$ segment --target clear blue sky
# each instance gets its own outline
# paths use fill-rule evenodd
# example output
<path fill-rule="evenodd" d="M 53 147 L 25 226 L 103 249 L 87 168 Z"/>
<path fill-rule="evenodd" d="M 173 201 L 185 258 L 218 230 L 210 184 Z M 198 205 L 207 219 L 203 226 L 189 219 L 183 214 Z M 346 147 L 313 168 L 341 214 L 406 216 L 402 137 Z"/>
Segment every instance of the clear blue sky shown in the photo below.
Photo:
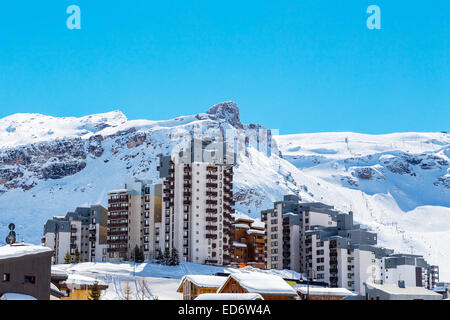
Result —
<path fill-rule="evenodd" d="M 33 112 L 61 116 L 77 116 L 120 109 L 131 119 L 146 118 L 156 120 L 203 112 L 211 105 L 226 100 L 235 100 L 239 105 L 243 122 L 261 123 L 270 128 L 280 128 L 280 134 L 323 131 L 354 131 L 366 133 L 382 133 L 398 131 L 450 131 L 450 0 L 419 1 L 413 0 L 353 0 L 337 1 L 313 0 L 273 1 L 164 1 L 146 0 L 110 1 L 92 0 L 26 1 L 2 1 L 0 12 L 0 117 L 19 112 Z M 366 8 L 373 3 L 380 6 L 382 14 L 382 30 L 367 30 L 366 25 Z M 80 5 L 82 13 L 82 29 L 73 31 L 66 28 L 66 8 L 72 4 Z"/>

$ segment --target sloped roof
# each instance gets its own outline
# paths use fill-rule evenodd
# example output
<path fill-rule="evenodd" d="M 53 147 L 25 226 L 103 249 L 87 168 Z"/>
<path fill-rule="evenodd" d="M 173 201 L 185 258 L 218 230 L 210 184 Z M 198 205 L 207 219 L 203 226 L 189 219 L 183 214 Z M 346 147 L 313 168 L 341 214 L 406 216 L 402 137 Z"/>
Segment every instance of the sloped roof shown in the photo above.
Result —
<path fill-rule="evenodd" d="M 16 243 L 18 244 L 7 245 L 0 247 L 0 260 L 5 259 L 22 257 L 24 256 L 38 254 L 46 252 L 52 252 L 52 249 L 47 247 L 28 244 L 22 243 Z"/>
<path fill-rule="evenodd" d="M 182 293 L 182 287 L 185 280 L 189 281 L 198 287 L 203 288 L 218 288 L 222 286 L 223 284 L 227 279 L 227 277 L 218 276 L 200 275 L 185 275 L 182 279 L 180 283 L 179 287 L 177 291 Z"/>
<path fill-rule="evenodd" d="M 386 284 L 382 284 L 366 283 L 367 288 L 372 288 L 380 290 L 392 295 L 419 295 L 424 296 L 422 295 L 433 296 L 441 296 L 441 295 L 437 293 L 427 289 L 423 287 L 412 287 L 400 288 L 398 285 L 390 283 Z"/>
<path fill-rule="evenodd" d="M 256 272 L 251 272 L 247 273 L 241 272 L 243 273 L 236 273 L 230 274 L 228 279 L 233 278 L 249 293 L 269 294 L 274 295 L 298 295 L 292 286 L 291 286 L 282 278 L 278 276 L 264 273 Z M 222 286 L 216 293 L 220 293 L 223 289 L 226 282 Z"/>
<path fill-rule="evenodd" d="M 342 296 L 352 296 L 357 295 L 345 288 L 335 288 L 313 287 L 309 287 L 309 294 L 311 295 Z M 308 287 L 306 286 L 299 286 L 295 289 L 299 292 L 303 294 L 308 294 Z"/>
<path fill-rule="evenodd" d="M 262 296 L 260 294 L 256 293 L 210 293 L 206 294 L 201 294 L 196 298 L 193 300 L 264 300 Z"/>

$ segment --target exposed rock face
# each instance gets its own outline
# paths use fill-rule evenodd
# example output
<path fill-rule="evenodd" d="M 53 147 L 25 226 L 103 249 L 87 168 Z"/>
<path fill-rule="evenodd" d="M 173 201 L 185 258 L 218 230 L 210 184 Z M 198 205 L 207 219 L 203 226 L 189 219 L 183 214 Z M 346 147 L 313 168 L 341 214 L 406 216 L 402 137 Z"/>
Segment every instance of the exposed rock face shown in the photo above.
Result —
<path fill-rule="evenodd" d="M 236 128 L 242 129 L 243 127 L 239 117 L 239 109 L 235 103 L 231 101 L 226 101 L 228 102 L 223 102 L 215 105 L 208 110 L 207 114 L 213 115 L 217 119 L 221 119 L 225 120 L 229 123 Z"/>
<path fill-rule="evenodd" d="M 44 142 L 0 150 L 0 186 L 3 185 L 6 189 L 21 188 L 26 191 L 31 188 L 36 184 L 34 180 L 39 179 L 45 180 L 52 179 L 58 179 L 78 173 L 86 167 L 86 159 L 89 152 L 93 156 L 99 157 L 104 152 L 101 144 L 102 138 L 98 135 L 88 140 L 84 140 L 80 138 L 57 139 L 51 142 Z"/>
<path fill-rule="evenodd" d="M 80 162 L 72 161 L 74 162 L 58 163 L 52 163 L 46 167 L 42 168 L 42 179 L 46 180 L 51 179 L 59 179 L 76 174 L 82 170 L 86 167 L 86 162 Z"/>
<path fill-rule="evenodd" d="M 355 172 L 356 176 L 361 179 L 369 180 L 373 178 L 375 176 L 376 172 L 374 169 L 370 168 L 359 168 L 355 170 Z"/>

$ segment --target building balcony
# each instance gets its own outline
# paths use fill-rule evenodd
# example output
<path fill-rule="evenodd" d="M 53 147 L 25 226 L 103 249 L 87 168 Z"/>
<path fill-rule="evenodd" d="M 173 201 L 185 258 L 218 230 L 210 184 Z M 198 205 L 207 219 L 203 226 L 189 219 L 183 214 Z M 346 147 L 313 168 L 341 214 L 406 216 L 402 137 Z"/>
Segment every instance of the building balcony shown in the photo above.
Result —
<path fill-rule="evenodd" d="M 183 203 L 183 205 L 191 205 L 191 200 L 184 200 Z"/>
<path fill-rule="evenodd" d="M 207 208 L 205 209 L 207 213 L 212 213 L 217 214 L 217 208 Z"/>
<path fill-rule="evenodd" d="M 206 183 L 206 187 L 210 188 L 214 188 L 215 190 L 218 186 L 217 183 Z"/>
<path fill-rule="evenodd" d="M 217 239 L 217 235 L 215 234 L 206 234 L 205 238 L 206 237 L 208 239 Z"/>
<path fill-rule="evenodd" d="M 217 264 L 218 262 L 218 260 L 210 259 L 205 260 L 205 263 L 208 264 Z"/>
<path fill-rule="evenodd" d="M 117 228 L 128 227 L 128 223 L 108 223 L 107 227 L 110 228 Z"/>
<path fill-rule="evenodd" d="M 214 166 L 208 166 L 205 168 L 209 171 L 216 172 L 218 171 L 218 168 Z"/>
<path fill-rule="evenodd" d="M 215 231 L 217 230 L 217 226 L 208 225 L 206 226 L 205 227 L 206 230 Z"/>
<path fill-rule="evenodd" d="M 213 205 L 217 205 L 218 201 L 217 203 L 217 200 L 206 200 L 206 204 Z"/>
<path fill-rule="evenodd" d="M 217 222 L 218 221 L 217 217 L 206 217 L 206 221 L 209 222 Z"/>
<path fill-rule="evenodd" d="M 217 197 L 218 193 L 214 191 L 207 191 L 206 194 L 208 196 Z"/>
<path fill-rule="evenodd" d="M 128 235 L 128 231 L 109 231 L 108 230 L 107 235 L 112 236 L 126 236 Z"/>
<path fill-rule="evenodd" d="M 127 219 L 128 221 L 128 214 L 117 214 L 115 215 L 109 215 L 108 218 L 109 223 L 111 223 L 111 221 L 113 221 L 121 219 Z"/>
<path fill-rule="evenodd" d="M 207 178 L 205 179 L 216 180 L 218 179 L 218 175 L 207 174 L 206 177 Z"/>

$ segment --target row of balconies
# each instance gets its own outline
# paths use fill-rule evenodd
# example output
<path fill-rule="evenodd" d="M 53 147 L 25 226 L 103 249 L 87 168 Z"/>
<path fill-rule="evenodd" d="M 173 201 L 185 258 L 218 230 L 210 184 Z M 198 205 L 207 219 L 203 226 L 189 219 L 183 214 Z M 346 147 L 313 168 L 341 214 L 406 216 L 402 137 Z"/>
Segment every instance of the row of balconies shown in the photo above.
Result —
<path fill-rule="evenodd" d="M 111 221 L 121 219 L 128 219 L 128 214 L 118 214 L 114 215 L 109 215 L 108 217 L 108 221 Z"/>

